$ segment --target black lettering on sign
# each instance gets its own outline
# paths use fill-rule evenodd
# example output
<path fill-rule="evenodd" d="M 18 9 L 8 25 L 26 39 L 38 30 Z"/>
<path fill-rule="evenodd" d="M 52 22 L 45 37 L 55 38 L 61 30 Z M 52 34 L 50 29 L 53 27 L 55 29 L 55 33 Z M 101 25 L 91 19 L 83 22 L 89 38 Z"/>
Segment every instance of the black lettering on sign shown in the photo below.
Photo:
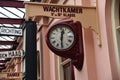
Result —
<path fill-rule="evenodd" d="M 52 6 L 43 6 L 43 10 L 46 12 L 56 12 L 60 13 L 58 12 L 67 13 L 83 13 L 82 8 L 76 7 L 64 7 Z"/>
<path fill-rule="evenodd" d="M 20 51 L 9 51 L 8 53 L 9 57 L 21 57 L 22 56 L 22 52 Z"/>
<path fill-rule="evenodd" d="M 0 58 L 6 58 L 7 56 L 7 54 L 0 54 Z"/>
<path fill-rule="evenodd" d="M 20 74 L 18 73 L 7 73 L 7 77 L 9 78 L 10 77 L 19 77 Z"/>

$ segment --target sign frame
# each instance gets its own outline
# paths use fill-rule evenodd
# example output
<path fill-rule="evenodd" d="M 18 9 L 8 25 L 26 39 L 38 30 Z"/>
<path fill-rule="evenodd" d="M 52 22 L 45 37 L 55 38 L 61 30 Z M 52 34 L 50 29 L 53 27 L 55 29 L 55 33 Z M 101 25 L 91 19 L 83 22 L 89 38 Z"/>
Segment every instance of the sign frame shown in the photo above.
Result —
<path fill-rule="evenodd" d="M 23 30 L 20 28 L 7 27 L 0 27 L 0 35 L 15 36 L 17 36 L 22 37 L 23 35 Z M 18 32 L 18 30 L 19 30 L 19 31 Z"/>
<path fill-rule="evenodd" d="M 22 72 L 1 72 L 0 75 L 0 80 L 2 79 L 6 79 L 4 80 L 8 79 L 12 80 L 10 79 L 15 80 L 22 80 Z"/>
<path fill-rule="evenodd" d="M 25 55 L 23 50 L 15 50 L 17 51 L 13 50 L 15 51 L 10 51 L 0 52 L 0 58 L 8 58 L 21 57 Z"/>

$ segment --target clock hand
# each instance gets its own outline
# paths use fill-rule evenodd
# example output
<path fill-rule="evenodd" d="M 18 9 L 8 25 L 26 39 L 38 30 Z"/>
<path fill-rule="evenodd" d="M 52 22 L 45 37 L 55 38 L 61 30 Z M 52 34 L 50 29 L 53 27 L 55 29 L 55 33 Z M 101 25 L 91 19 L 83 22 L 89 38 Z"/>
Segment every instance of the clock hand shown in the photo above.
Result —
<path fill-rule="evenodd" d="M 64 29 L 62 29 L 61 34 L 60 41 L 61 39 L 61 48 L 63 48 L 63 41 Z"/>

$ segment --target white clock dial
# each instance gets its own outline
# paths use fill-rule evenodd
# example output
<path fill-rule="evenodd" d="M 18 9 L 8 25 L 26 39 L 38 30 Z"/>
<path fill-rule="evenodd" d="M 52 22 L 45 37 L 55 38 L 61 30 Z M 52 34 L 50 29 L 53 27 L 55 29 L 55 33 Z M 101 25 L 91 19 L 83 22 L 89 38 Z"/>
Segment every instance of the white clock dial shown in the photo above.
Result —
<path fill-rule="evenodd" d="M 70 47 L 73 43 L 74 41 L 74 34 L 71 28 L 67 25 L 60 24 L 55 26 L 50 30 L 49 36 L 49 40 L 51 45 L 56 48 L 59 49 L 66 49 Z"/>

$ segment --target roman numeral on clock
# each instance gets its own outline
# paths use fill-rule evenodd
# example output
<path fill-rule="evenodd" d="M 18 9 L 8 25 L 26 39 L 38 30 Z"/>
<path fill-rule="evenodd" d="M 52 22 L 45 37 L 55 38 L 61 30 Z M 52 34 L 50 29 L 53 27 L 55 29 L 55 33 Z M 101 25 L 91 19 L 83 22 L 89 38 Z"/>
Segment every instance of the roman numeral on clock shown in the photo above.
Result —
<path fill-rule="evenodd" d="M 51 42 L 54 44 L 57 42 L 55 41 Z"/>
<path fill-rule="evenodd" d="M 67 41 L 71 43 L 72 41 L 73 40 L 69 40 Z"/>

